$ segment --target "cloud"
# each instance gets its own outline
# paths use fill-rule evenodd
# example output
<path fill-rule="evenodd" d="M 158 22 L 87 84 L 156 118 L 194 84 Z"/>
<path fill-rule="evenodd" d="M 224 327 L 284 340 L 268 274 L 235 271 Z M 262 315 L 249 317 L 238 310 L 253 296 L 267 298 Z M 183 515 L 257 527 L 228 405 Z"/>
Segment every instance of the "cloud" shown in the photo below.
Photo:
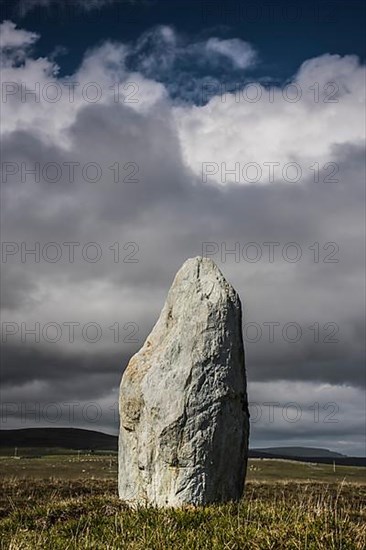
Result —
<path fill-rule="evenodd" d="M 8 21 L 4 21 L 0 27 L 0 47 L 3 49 L 12 48 L 14 49 L 23 48 L 31 45 L 37 40 L 38 36 L 36 33 L 30 32 L 20 29 L 16 29 L 15 23 Z"/>
<path fill-rule="evenodd" d="M 249 388 L 251 397 L 249 409 L 251 416 L 251 447 L 283 446 L 303 446 L 329 448 L 349 456 L 353 454 L 365 457 L 364 428 L 364 419 L 365 411 L 364 394 L 362 390 L 344 385 L 321 384 L 310 382 L 281 382 L 268 383 L 264 382 L 251 384 Z"/>
<path fill-rule="evenodd" d="M 256 51 L 252 45 L 240 39 L 221 39 L 214 37 L 203 40 L 200 36 L 193 40 L 179 33 L 171 27 L 164 25 L 160 25 L 143 33 L 131 49 L 127 58 L 127 65 L 148 78 L 162 82 L 172 97 L 181 99 L 183 101 L 201 103 L 207 101 L 207 94 L 211 87 L 220 87 L 220 80 L 225 82 L 227 89 L 234 85 L 236 80 L 247 76 L 248 71 L 254 67 L 257 59 Z M 204 85 L 206 88 L 205 95 L 203 91 Z"/>
<path fill-rule="evenodd" d="M 355 56 L 327 55 L 303 63 L 292 81 L 286 88 L 274 87 L 270 90 L 259 83 L 254 83 L 236 93 L 226 93 L 215 96 L 203 107 L 193 109 L 189 106 L 178 107 L 175 111 L 186 161 L 198 176 L 204 175 L 217 183 L 224 184 L 228 181 L 239 183 L 272 183 L 276 174 L 285 175 L 282 179 L 291 183 L 311 177 L 317 165 L 324 167 L 327 163 L 336 161 L 341 147 L 350 144 L 362 146 L 365 132 L 363 121 L 359 114 L 365 89 L 364 78 L 364 68 Z M 292 166 L 285 168 L 288 163 L 298 163 Z M 334 172 L 338 171 L 338 166 L 333 164 Z M 320 89 L 319 97 L 313 93 Z M 333 166 L 328 165 L 330 174 Z"/>
<path fill-rule="evenodd" d="M 36 8 L 50 8 L 55 6 L 64 9 L 68 9 L 70 8 L 68 0 L 18 0 L 17 5 L 17 9 L 21 16 L 24 16 L 28 13 Z M 111 4 L 116 3 L 128 2 L 133 3 L 134 0 L 72 0 L 73 8 L 81 9 L 86 11 L 90 11 L 96 9 L 100 9 Z"/>
<path fill-rule="evenodd" d="M 252 45 L 240 39 L 221 39 L 214 37 L 204 41 L 200 40 L 192 41 L 176 32 L 172 27 L 161 25 L 144 33 L 136 42 L 134 54 L 139 61 L 136 66 L 141 70 L 150 71 L 158 71 L 158 74 L 171 69 L 175 66 L 176 70 L 189 61 L 191 66 L 199 63 L 201 71 L 207 65 L 220 66 L 224 67 L 229 58 L 234 68 L 245 69 L 251 67 L 256 59 L 256 53 Z"/>
<path fill-rule="evenodd" d="M 251 45 L 239 39 L 229 39 L 223 40 L 216 38 L 211 38 L 207 41 L 206 48 L 209 53 L 217 53 L 231 60 L 233 66 L 241 69 L 245 69 L 253 65 L 256 55 Z"/>
<path fill-rule="evenodd" d="M 3 269 L 7 292 L 2 311 L 6 365 L 3 378 L 7 398 L 15 402 L 39 401 L 98 400 L 107 408 L 114 400 L 121 373 L 129 357 L 141 345 L 156 320 L 175 272 L 187 257 L 203 254 L 203 242 L 243 300 L 245 333 L 250 400 L 266 398 L 271 393 L 308 404 L 309 391 L 325 385 L 346 405 L 346 419 L 329 438 L 341 449 L 347 433 L 358 435 L 361 406 L 358 396 L 364 384 L 363 304 L 364 280 L 364 185 L 363 68 L 356 57 L 325 55 L 305 62 L 290 82 L 295 85 L 288 93 L 301 89 L 303 95 L 296 103 L 284 98 L 282 87 L 273 87 L 272 103 L 265 94 L 256 102 L 247 101 L 240 91 L 240 101 L 231 93 L 223 98 L 220 89 L 203 105 L 175 100 L 170 88 L 173 76 L 186 70 L 181 66 L 184 44 L 196 67 L 207 67 L 206 42 L 183 40 L 170 26 L 151 31 L 134 44 L 107 42 L 87 52 L 74 74 L 62 78 L 58 67 L 50 58 L 33 58 L 30 50 L 20 62 L 12 52 L 34 43 L 33 33 L 9 26 L 13 46 L 5 51 L 2 79 L 7 87 L 2 109 L 3 194 Z M 272 181 L 237 182 L 230 172 L 225 182 L 218 171 L 202 179 L 202 162 L 227 163 L 227 170 L 233 170 L 235 164 L 277 162 L 280 166 Z M 288 425 L 258 432 L 257 442 L 273 436 L 282 441 L 294 436 Z M 282 176 L 285 163 L 296 162 L 302 169 L 301 178 L 291 183 Z M 169 78 L 155 80 L 152 68 L 160 64 Z M 302 441 L 311 441 L 313 430 L 308 422 L 301 432 Z M 296 343 L 290 341 L 299 326 L 302 334 Z M 275 323 L 273 342 L 269 336 L 268 323 Z M 73 341 L 69 335 L 70 323 L 76 323 Z M 260 338 L 254 342 L 252 330 L 260 328 Z M 319 82 L 319 101 L 314 94 L 314 83 Z M 273 243 L 273 257 L 269 255 L 269 243 Z M 101 338 L 93 337 L 99 325 Z M 109 415 L 104 425 L 113 426 Z M 73 82 L 74 95 L 68 95 Z M 338 88 L 327 88 L 334 81 Z"/>
<path fill-rule="evenodd" d="M 11 66 L 15 64 L 20 63 L 24 60 L 32 45 L 38 40 L 39 36 L 38 34 L 20 29 L 17 29 L 15 24 L 11 21 L 3 21 L 0 25 L 0 43 L 1 65 L 2 67 Z"/>

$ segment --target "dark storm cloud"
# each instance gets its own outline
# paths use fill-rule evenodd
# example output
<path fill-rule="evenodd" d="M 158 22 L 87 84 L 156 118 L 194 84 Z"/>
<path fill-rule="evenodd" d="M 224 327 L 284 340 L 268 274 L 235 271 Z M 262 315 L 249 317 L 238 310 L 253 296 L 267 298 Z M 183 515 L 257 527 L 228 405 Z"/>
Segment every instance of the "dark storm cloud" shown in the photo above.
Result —
<path fill-rule="evenodd" d="M 48 382 L 52 396 L 58 393 L 58 398 L 62 398 L 61 393 L 65 392 L 64 398 L 75 397 L 76 392 L 81 397 L 86 397 L 91 395 L 100 397 L 105 392 L 109 385 L 108 380 L 113 380 L 115 386 L 130 357 L 117 350 L 113 350 L 108 354 L 95 353 L 88 356 L 75 353 L 66 355 L 51 347 L 47 349 L 34 345 L 27 345 L 20 346 L 4 345 L 2 349 L 2 359 L 3 363 L 2 374 L 2 382 L 3 388 L 20 387 L 35 380 L 39 382 Z M 104 377 L 107 383 L 101 387 L 100 382 Z"/>
<path fill-rule="evenodd" d="M 27 275 L 22 268 L 16 267 L 11 270 L 4 270 L 2 276 L 1 299 L 2 307 L 10 311 L 28 303 L 32 303 L 31 295 L 36 289 L 36 285 Z"/>
<path fill-rule="evenodd" d="M 79 184 L 67 190 L 76 205 L 83 203 L 83 209 L 67 208 L 68 221 L 65 225 L 63 208 L 46 218 L 47 207 L 59 194 L 62 201 L 63 186 L 48 190 L 46 186 L 37 187 L 15 206 L 15 217 L 6 224 L 10 242 L 19 242 L 27 229 L 27 244 L 31 249 L 33 242 L 96 241 L 103 247 L 104 255 L 98 263 L 90 264 L 78 255 L 74 263 L 68 262 L 66 254 L 58 263 L 34 262 L 31 256 L 24 264 L 20 264 L 20 253 L 9 257 L 3 267 L 8 279 L 8 296 L 33 296 L 29 291 L 50 280 L 59 285 L 105 282 L 116 292 L 122 288 L 128 289 L 129 300 L 121 303 L 124 320 L 138 319 L 141 334 L 147 334 L 155 321 L 175 272 L 186 257 L 201 254 L 203 242 L 224 243 L 229 251 L 238 242 L 297 242 L 304 252 L 315 241 L 335 241 L 340 248 L 338 264 L 313 263 L 311 252 L 296 264 L 286 263 L 281 257 L 272 264 L 265 260 L 255 263 L 236 261 L 231 253 L 223 262 L 220 253 L 214 258 L 242 296 L 244 311 L 244 326 L 254 324 L 260 327 L 262 337 L 255 343 L 256 336 L 249 327 L 246 342 L 249 380 L 313 380 L 360 385 L 364 383 L 362 330 L 363 318 L 359 300 L 352 283 L 358 272 L 362 275 L 362 256 L 355 253 L 360 242 L 337 226 L 336 212 L 342 208 L 342 219 L 349 217 L 351 227 L 353 215 L 361 208 L 357 188 L 362 184 L 354 176 L 352 180 L 352 198 L 343 183 L 318 189 L 309 182 L 292 189 L 280 184 L 265 189 L 258 187 L 229 187 L 224 190 L 194 185 L 194 177 L 185 171 L 176 156 L 174 169 L 192 180 L 184 189 L 171 174 L 174 157 L 170 157 L 167 163 L 159 163 L 160 176 L 149 170 L 150 177 L 142 181 L 139 189 L 126 190 L 118 187 Z M 137 242 L 136 264 L 114 263 L 109 246 L 117 240 Z M 82 320 L 71 301 L 61 317 L 56 311 L 53 319 L 40 309 L 35 315 L 26 314 L 27 323 L 57 321 Z M 286 323 L 297 323 L 303 334 L 298 342 L 289 343 L 281 332 Z M 105 326 L 113 325 L 118 310 L 106 306 L 102 317 L 90 316 L 86 321 L 106 319 Z M 69 376 L 76 371 L 73 360 L 64 350 L 63 363 Z M 154 295 L 154 301 L 144 301 L 141 313 L 139 291 L 142 287 Z M 79 144 L 84 135 L 92 136 L 94 131 L 90 122 L 87 132 L 79 132 L 78 150 L 89 145 Z M 349 166 L 356 167 L 361 154 L 351 150 Z M 8 322 L 15 320 L 16 303 L 12 300 L 13 311 L 3 318 Z M 273 343 L 269 338 L 268 322 L 276 323 Z M 148 154 L 147 148 L 138 148 L 140 164 Z M 113 146 L 119 146 L 124 141 L 113 140 L 107 145 L 110 155 Z M 10 368 L 18 370 L 20 378 L 24 367 L 13 361 Z M 30 379 L 38 374 L 26 365 L 26 378 Z M 343 294 L 333 301 L 334 289 L 344 287 Z M 319 322 L 319 342 L 310 327 Z M 11 274 L 19 274 L 22 265 L 26 267 L 20 278 Z M 334 328 L 335 336 L 327 342 L 326 337 L 332 334 Z M 20 319 L 24 303 L 19 301 Z M 159 188 L 159 178 L 166 183 Z M 327 329 L 322 328 L 328 323 L 334 324 Z M 166 182 L 172 181 L 169 192 Z M 52 377 L 51 370 L 43 374 Z M 137 215 L 129 216 L 136 209 Z"/>

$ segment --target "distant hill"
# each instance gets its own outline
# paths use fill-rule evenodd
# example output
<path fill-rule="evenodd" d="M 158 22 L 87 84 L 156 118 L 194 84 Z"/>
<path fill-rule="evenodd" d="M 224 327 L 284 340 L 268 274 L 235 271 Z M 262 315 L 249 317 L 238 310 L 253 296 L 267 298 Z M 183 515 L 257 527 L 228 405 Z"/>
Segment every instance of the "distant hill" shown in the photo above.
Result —
<path fill-rule="evenodd" d="M 74 428 L 23 428 L 25 429 L 0 430 L 0 448 L 12 453 L 13 448 L 24 449 L 27 454 L 30 449 L 42 451 L 44 455 L 61 450 L 86 451 L 111 451 L 116 452 L 118 448 L 118 437 L 116 436 L 97 431 Z M 330 464 L 335 463 L 341 465 L 366 466 L 366 458 L 360 457 L 349 457 L 326 449 L 305 447 L 270 447 L 270 448 L 249 449 L 249 458 L 256 458 L 292 460 L 305 462 L 326 463 Z"/>
<path fill-rule="evenodd" d="M 249 449 L 249 458 L 270 459 L 295 460 L 296 461 L 316 463 L 330 464 L 366 467 L 366 457 L 351 457 L 325 449 L 320 448 L 296 447 L 275 447 L 271 448 Z"/>
<path fill-rule="evenodd" d="M 42 448 L 56 448 L 80 450 L 110 450 L 117 451 L 118 445 L 118 438 L 115 436 L 96 431 L 73 428 L 24 428 L 26 429 L 4 430 L 0 430 L 0 447 L 8 447 L 29 448 L 33 447 Z"/>
<path fill-rule="evenodd" d="M 347 456 L 330 450 L 321 448 L 303 447 L 271 447 L 269 448 L 259 448 L 253 449 L 253 452 L 258 452 L 269 453 L 273 455 L 278 455 L 292 457 L 316 457 L 339 458 L 343 458 Z"/>

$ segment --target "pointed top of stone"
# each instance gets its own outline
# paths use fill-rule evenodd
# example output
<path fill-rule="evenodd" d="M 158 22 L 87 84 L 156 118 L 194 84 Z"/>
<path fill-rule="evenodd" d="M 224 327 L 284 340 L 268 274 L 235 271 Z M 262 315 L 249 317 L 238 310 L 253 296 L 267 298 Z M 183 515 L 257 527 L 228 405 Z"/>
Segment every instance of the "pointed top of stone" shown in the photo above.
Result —
<path fill-rule="evenodd" d="M 201 256 L 195 256 L 197 257 L 188 258 L 183 264 L 181 268 L 181 269 L 186 266 L 192 266 L 197 267 L 204 264 L 204 265 L 209 266 L 213 269 L 219 270 L 218 269 L 218 268 L 214 261 L 210 258 L 205 257 Z"/>
<path fill-rule="evenodd" d="M 224 278 L 220 270 L 214 261 L 210 258 L 199 256 L 197 256 L 192 258 L 188 258 L 183 264 L 177 273 L 178 275 L 181 271 L 190 272 L 198 278 L 205 275 L 209 275 L 210 273 L 214 273 Z"/>
<path fill-rule="evenodd" d="M 210 258 L 195 256 L 197 257 L 187 259 L 178 271 L 175 277 L 169 292 L 167 301 L 170 297 L 176 299 L 177 292 L 182 293 L 187 293 L 192 300 L 193 298 L 192 292 L 193 286 L 195 291 L 193 294 L 200 294 L 202 300 L 204 297 L 212 301 L 225 297 L 233 301 L 240 301 L 238 296 L 231 284 L 227 281 L 214 261 Z"/>

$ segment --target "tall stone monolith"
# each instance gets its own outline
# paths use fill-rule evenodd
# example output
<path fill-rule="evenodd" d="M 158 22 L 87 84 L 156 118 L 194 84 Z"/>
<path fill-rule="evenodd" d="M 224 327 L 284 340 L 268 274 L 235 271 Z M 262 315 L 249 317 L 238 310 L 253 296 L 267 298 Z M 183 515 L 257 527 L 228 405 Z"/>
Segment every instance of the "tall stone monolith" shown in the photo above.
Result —
<path fill-rule="evenodd" d="M 150 504 L 160 506 L 202 505 L 239 499 L 242 495 L 246 471 L 248 449 L 249 421 L 243 344 L 241 303 L 237 294 L 211 259 L 197 257 L 186 261 L 176 275 L 159 318 L 140 351 L 132 357 L 123 375 L 120 387 L 119 483 L 119 497 L 130 504 Z"/>

